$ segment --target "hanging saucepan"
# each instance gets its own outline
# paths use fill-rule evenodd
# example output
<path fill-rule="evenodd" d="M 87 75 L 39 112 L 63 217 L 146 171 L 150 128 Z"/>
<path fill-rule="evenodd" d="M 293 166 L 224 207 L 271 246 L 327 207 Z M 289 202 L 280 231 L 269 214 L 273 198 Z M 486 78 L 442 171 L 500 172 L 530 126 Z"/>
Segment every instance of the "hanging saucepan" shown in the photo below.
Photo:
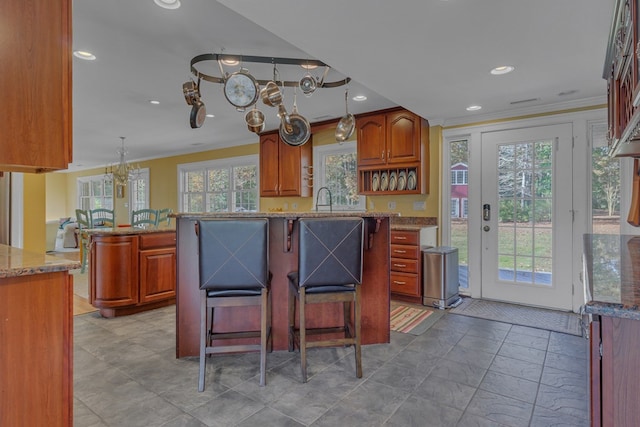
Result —
<path fill-rule="evenodd" d="M 261 133 L 264 129 L 265 125 L 265 117 L 263 113 L 254 106 L 253 109 L 248 112 L 245 116 L 245 120 L 248 126 L 248 130 L 257 134 Z"/>
<path fill-rule="evenodd" d="M 199 100 L 200 97 L 199 88 L 193 80 L 189 80 L 183 84 L 183 93 L 185 100 L 188 105 L 193 105 L 195 101 Z"/>
<path fill-rule="evenodd" d="M 349 139 L 352 135 L 354 131 L 355 127 L 355 119 L 354 115 L 349 113 L 348 108 L 348 88 L 345 92 L 345 104 L 346 114 L 339 121 L 335 131 L 335 136 L 337 142 L 341 143 Z"/>
<path fill-rule="evenodd" d="M 203 102 L 199 99 L 194 101 L 190 115 L 190 122 L 191 128 L 200 128 L 203 124 L 205 120 L 206 114 L 206 108 Z"/>
<path fill-rule="evenodd" d="M 282 101 L 282 94 L 277 84 L 273 81 L 269 81 L 260 91 L 260 95 L 262 99 L 264 104 L 269 106 L 274 107 L 278 106 Z"/>
<path fill-rule="evenodd" d="M 292 112 L 289 116 L 291 124 L 291 133 L 281 124 L 279 131 L 280 137 L 285 143 L 291 146 L 299 146 L 304 144 L 309 140 L 311 133 L 310 125 L 306 118 L 298 113 L 296 102 L 296 94 L 294 91 L 294 104 Z"/>

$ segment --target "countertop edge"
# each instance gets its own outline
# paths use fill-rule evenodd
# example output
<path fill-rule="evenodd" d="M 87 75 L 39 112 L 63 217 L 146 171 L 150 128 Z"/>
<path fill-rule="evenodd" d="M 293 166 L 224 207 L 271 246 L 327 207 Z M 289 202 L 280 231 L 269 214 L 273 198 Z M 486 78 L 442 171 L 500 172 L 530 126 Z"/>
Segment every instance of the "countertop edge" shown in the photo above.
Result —
<path fill-rule="evenodd" d="M 174 213 L 169 216 L 175 218 L 226 218 L 233 217 L 240 218 L 244 217 L 249 218 L 283 218 L 287 219 L 294 218 L 335 217 L 357 217 L 386 218 L 399 216 L 399 213 L 389 212 L 351 212 L 347 211 L 333 212 L 322 212 L 268 212 L 222 213 Z"/>
<path fill-rule="evenodd" d="M 636 320 L 640 320 L 640 309 L 637 305 L 633 306 L 626 306 L 622 304 L 598 302 L 599 301 L 590 301 L 584 305 L 584 313 L 588 314 L 612 317 Z"/>

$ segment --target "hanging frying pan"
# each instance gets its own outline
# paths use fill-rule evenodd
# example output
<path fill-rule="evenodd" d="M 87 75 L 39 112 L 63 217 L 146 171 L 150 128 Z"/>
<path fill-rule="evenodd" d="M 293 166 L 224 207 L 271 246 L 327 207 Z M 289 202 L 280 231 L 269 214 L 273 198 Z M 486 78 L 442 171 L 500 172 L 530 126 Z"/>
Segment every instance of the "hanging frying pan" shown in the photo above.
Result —
<path fill-rule="evenodd" d="M 191 128 L 200 128 L 203 124 L 205 120 L 206 114 L 206 108 L 203 102 L 198 99 L 193 104 L 192 109 L 190 115 L 190 122 Z"/>
<path fill-rule="evenodd" d="M 341 143 L 347 140 L 352 136 L 355 129 L 355 119 L 354 115 L 349 113 L 348 108 L 348 88 L 345 92 L 345 109 L 346 111 L 345 116 L 342 117 L 338 123 L 335 132 L 335 137 L 337 142 Z"/>
<path fill-rule="evenodd" d="M 289 116 L 289 118 L 291 125 L 291 132 L 288 132 L 288 129 L 282 123 L 279 130 L 280 138 L 287 144 L 291 146 L 299 146 L 305 144 L 309 139 L 311 135 L 311 130 L 310 125 L 306 118 L 299 114 L 297 108 L 296 99 L 297 95 L 294 88 L 294 104 L 292 112 Z"/>

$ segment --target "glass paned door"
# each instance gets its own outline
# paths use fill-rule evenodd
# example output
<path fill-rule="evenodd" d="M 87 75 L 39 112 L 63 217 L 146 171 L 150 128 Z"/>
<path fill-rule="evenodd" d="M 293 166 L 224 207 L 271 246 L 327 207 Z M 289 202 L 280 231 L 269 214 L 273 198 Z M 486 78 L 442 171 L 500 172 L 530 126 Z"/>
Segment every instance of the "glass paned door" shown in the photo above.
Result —
<path fill-rule="evenodd" d="M 572 240 L 571 163 L 572 125 L 553 125 L 526 129 L 495 132 L 483 134 L 482 175 L 482 211 L 483 245 L 482 296 L 486 298 L 539 306 L 567 309 L 572 309 L 571 244 Z"/>

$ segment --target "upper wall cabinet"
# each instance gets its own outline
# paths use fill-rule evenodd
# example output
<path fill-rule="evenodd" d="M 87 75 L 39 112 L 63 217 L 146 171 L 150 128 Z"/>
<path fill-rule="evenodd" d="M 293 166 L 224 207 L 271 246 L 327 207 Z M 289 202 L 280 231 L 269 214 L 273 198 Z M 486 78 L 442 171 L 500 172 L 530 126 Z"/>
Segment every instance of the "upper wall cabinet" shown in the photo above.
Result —
<path fill-rule="evenodd" d="M 429 126 L 427 121 L 416 115 L 406 110 L 398 108 L 359 116 L 356 121 L 359 194 L 423 194 L 428 193 L 429 135 Z"/>
<path fill-rule="evenodd" d="M 640 90 L 638 68 L 640 58 L 639 29 L 640 21 L 639 16 L 640 0 L 617 0 L 615 3 L 606 56 L 604 77 L 607 81 L 608 99 L 608 121 L 609 125 L 607 137 L 611 155 L 640 157 L 640 108 Z"/>
<path fill-rule="evenodd" d="M 3 98 L 0 104 L 0 171 L 41 172 L 66 169 L 72 158 L 72 123 L 71 0 L 14 0 L 0 2 L 0 14 L 3 18 L 0 36 L 0 46 L 3 59 L 0 63 L 0 92 Z"/>
<path fill-rule="evenodd" d="M 308 197 L 312 195 L 312 180 L 309 172 L 312 164 L 312 143 L 311 139 L 306 143 L 300 146 L 291 146 L 286 144 L 280 139 L 278 131 L 261 134 L 260 139 L 260 197 L 278 197 L 282 196 L 293 197 Z"/>

